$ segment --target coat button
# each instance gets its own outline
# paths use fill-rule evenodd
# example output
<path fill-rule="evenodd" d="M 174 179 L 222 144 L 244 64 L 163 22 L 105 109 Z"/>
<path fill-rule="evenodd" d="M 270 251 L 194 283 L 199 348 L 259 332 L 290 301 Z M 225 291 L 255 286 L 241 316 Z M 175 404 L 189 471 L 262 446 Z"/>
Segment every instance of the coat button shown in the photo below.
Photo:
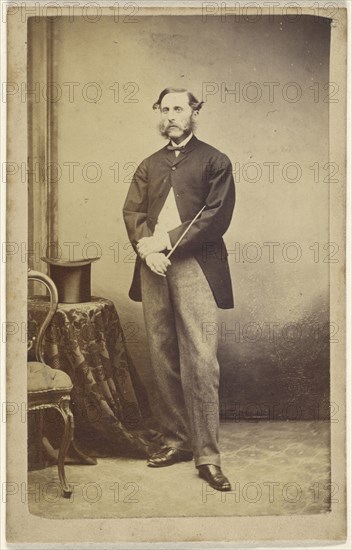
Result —
<path fill-rule="evenodd" d="M 175 166 L 172 166 L 172 169 L 173 171 L 177 169 L 176 168 Z"/>

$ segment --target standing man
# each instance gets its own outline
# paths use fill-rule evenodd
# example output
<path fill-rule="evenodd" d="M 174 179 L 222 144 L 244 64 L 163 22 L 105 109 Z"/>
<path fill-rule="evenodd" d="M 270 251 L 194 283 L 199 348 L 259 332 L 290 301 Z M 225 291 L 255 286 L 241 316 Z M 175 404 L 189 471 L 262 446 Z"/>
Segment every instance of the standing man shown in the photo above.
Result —
<path fill-rule="evenodd" d="M 142 301 L 152 365 L 158 396 L 158 418 L 167 445 L 148 459 L 148 467 L 161 467 L 194 459 L 200 476 L 214 488 L 223 492 L 232 488 L 221 470 L 218 442 L 219 438 L 219 365 L 217 359 L 217 341 L 206 334 L 205 327 L 217 324 L 217 308 L 233 308 L 233 297 L 226 248 L 222 237 L 229 227 L 235 203 L 235 193 L 231 162 L 226 156 L 213 147 L 197 139 L 193 133 L 202 104 L 186 89 L 167 88 L 162 91 L 153 108 L 160 111 L 160 133 L 170 141 L 166 146 L 143 161 L 136 170 L 123 209 L 124 218 L 129 238 L 137 253 L 137 257 L 133 280 L 129 295 L 133 300 Z M 166 256 L 173 249 L 171 260 Z"/>

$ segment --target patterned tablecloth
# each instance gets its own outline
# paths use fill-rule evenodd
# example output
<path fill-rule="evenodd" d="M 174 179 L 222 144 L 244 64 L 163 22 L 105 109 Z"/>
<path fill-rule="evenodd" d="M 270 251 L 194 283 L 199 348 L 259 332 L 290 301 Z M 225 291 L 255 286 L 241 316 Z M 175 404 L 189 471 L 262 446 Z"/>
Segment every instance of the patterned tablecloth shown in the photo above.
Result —
<path fill-rule="evenodd" d="M 149 427 L 145 420 L 151 417 L 146 393 L 126 348 L 124 336 L 116 308 L 110 300 L 93 297 L 91 302 L 74 304 L 59 304 L 51 324 L 47 330 L 44 342 L 44 354 L 46 363 L 53 368 L 64 370 L 71 378 L 74 387 L 71 395 L 75 424 L 75 440 L 82 444 L 86 452 L 98 455 L 138 455 L 147 456 L 161 445 L 160 433 Z M 44 296 L 32 296 L 28 301 L 29 337 L 35 335 L 48 309 L 48 299 Z"/>

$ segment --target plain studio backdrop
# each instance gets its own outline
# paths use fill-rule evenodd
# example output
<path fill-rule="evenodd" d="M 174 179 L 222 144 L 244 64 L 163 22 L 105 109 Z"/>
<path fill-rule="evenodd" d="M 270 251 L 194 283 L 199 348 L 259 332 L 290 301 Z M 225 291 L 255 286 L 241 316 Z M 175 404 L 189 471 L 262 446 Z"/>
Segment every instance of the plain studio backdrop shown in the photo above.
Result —
<path fill-rule="evenodd" d="M 151 109 L 161 90 L 168 86 L 185 87 L 205 102 L 199 117 L 197 137 L 226 153 L 232 161 L 238 199 L 231 225 L 225 236 L 236 302 L 235 310 L 219 311 L 219 326 L 205 326 L 205 337 L 218 337 L 222 380 L 220 390 L 222 415 L 227 418 L 258 418 L 319 418 L 328 416 L 329 387 L 329 261 L 338 259 L 337 245 L 329 245 L 329 184 L 328 179 L 336 169 L 329 163 L 329 97 L 339 93 L 333 86 L 327 87 L 329 72 L 330 20 L 308 16 L 290 17 L 264 16 L 254 19 L 236 17 L 166 16 L 142 16 L 126 22 L 105 16 L 94 22 L 82 17 L 72 19 L 61 17 L 50 23 L 53 39 L 51 48 L 50 82 L 54 83 L 58 99 L 50 104 L 56 115 L 52 125 L 51 154 L 59 168 L 53 215 L 62 257 L 68 257 L 69 243 L 74 243 L 75 257 L 103 255 L 92 267 L 92 294 L 113 300 L 120 316 L 130 351 L 139 372 L 151 395 L 153 387 L 149 374 L 149 359 L 141 305 L 127 298 L 135 262 L 122 219 L 122 208 L 134 169 L 146 157 L 165 145 L 157 130 L 158 114 Z M 41 82 L 42 23 L 31 19 L 29 27 L 31 82 Z M 41 128 L 33 120 L 31 136 L 32 143 L 41 143 Z M 33 236 L 43 223 L 33 209 L 30 219 Z M 38 106 L 32 103 L 34 118 Z"/>

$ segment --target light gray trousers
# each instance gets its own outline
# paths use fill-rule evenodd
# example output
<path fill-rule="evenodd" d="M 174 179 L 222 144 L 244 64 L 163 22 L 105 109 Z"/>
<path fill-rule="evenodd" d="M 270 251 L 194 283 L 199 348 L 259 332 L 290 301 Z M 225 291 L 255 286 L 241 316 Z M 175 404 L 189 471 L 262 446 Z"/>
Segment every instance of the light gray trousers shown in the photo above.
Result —
<path fill-rule="evenodd" d="M 219 433 L 219 366 L 217 358 L 217 339 L 216 335 L 206 336 L 205 323 L 217 323 L 217 307 L 211 290 L 204 274 L 196 259 L 191 257 L 183 259 L 172 259 L 165 278 L 153 273 L 144 263 L 141 272 L 143 308 L 152 365 L 158 397 L 155 406 L 158 416 L 158 420 L 168 446 L 193 451 L 196 466 L 203 464 L 221 465 L 218 443 Z"/>

